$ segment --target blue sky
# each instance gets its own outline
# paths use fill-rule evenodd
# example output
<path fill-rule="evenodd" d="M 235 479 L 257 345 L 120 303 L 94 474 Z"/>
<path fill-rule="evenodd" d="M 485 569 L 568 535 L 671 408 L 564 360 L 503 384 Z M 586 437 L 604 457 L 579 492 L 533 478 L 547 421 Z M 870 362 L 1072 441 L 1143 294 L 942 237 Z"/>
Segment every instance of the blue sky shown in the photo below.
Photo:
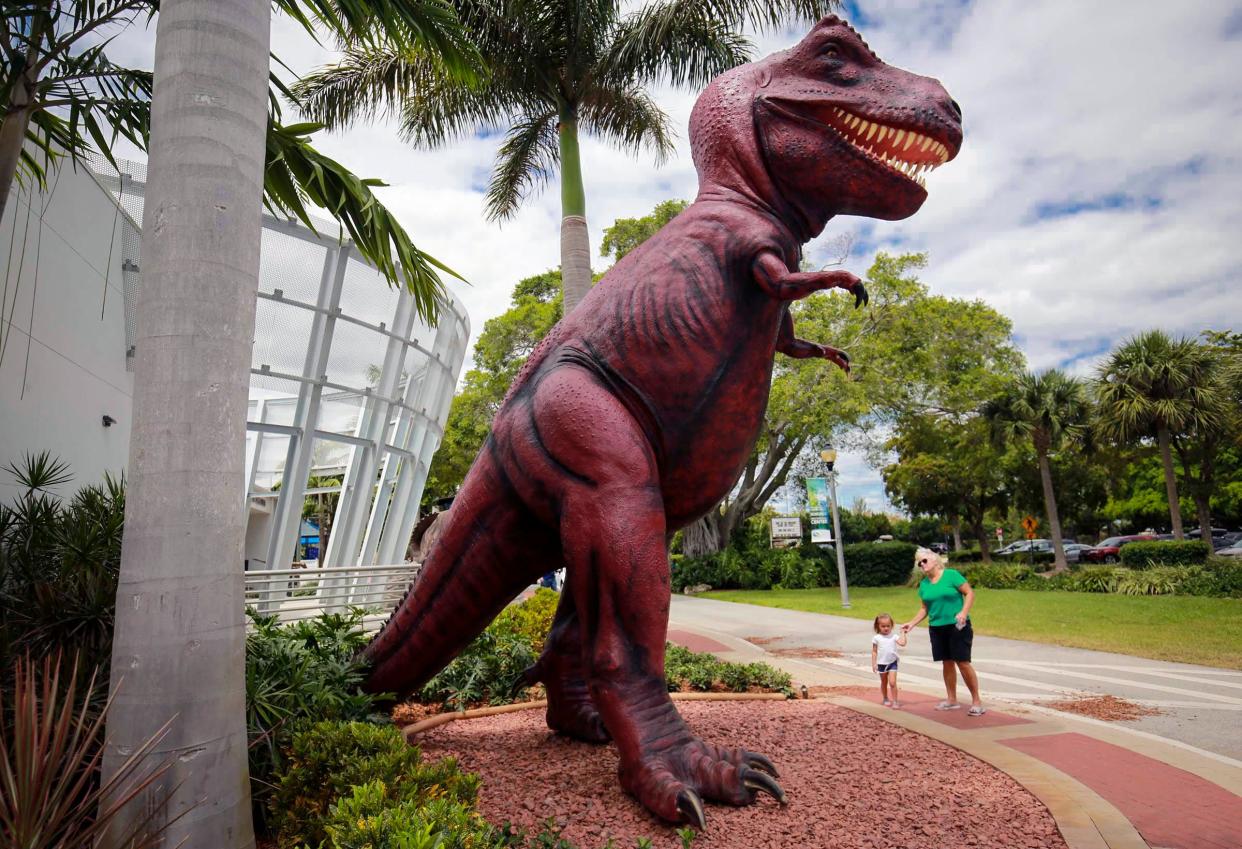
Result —
<path fill-rule="evenodd" d="M 877 0 L 845 3 L 844 13 L 883 60 L 941 80 L 964 111 L 965 141 L 959 158 L 929 177 L 929 200 L 915 217 L 898 223 L 838 218 L 807 251 L 812 260 L 845 232 L 855 235 L 855 249 L 845 266 L 861 274 L 876 250 L 929 252 L 930 262 L 921 279 L 940 295 L 983 300 L 1009 318 L 1031 368 L 1063 367 L 1087 375 L 1114 344 L 1132 333 L 1156 327 L 1193 336 L 1206 328 L 1242 330 L 1242 237 L 1242 4 L 1222 2 L 1176 4 L 1107 0 L 1030 3 L 1013 0 Z M 459 288 L 477 332 L 486 320 L 504 310 L 515 281 L 558 264 L 559 194 L 553 185 L 502 227 L 484 221 L 482 187 L 500 138 L 484 133 L 441 151 L 412 151 L 398 141 L 392 128 L 380 124 L 322 138 L 320 147 L 364 175 L 381 177 L 391 185 L 382 195 L 421 247 L 470 278 L 472 286 Z M 586 138 L 582 152 L 592 244 L 600 245 L 602 229 L 617 218 L 647 214 L 661 199 L 694 197 L 696 181 L 684 132 L 695 94 L 658 88 L 654 96 L 680 133 L 677 153 L 659 169 L 649 157 L 632 158 Z M 333 58 L 286 21 L 275 21 L 272 49 L 297 70 L 308 70 Z M 883 485 L 861 456 L 844 455 L 839 463 L 843 504 L 864 496 L 873 507 L 884 506 Z M 150 64 L 152 33 L 131 33 L 118 44 L 121 60 Z M 790 45 L 805 32 L 803 27 L 754 39 L 760 55 Z"/>

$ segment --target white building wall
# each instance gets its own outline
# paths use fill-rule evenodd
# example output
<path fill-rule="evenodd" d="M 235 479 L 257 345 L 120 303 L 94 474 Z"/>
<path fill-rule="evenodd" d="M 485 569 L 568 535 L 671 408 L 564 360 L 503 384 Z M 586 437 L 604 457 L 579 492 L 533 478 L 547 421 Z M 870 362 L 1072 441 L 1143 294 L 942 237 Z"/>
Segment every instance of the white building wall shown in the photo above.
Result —
<path fill-rule="evenodd" d="M 121 277 L 121 219 L 116 205 L 85 168 L 65 167 L 50 179 L 47 193 L 29 192 L 15 186 L 0 224 L 0 267 L 3 271 L 3 308 L 0 319 L 0 468 L 19 461 L 24 453 L 46 450 L 68 463 L 75 478 L 65 491 L 102 480 L 104 472 L 123 473 L 128 455 L 133 376 L 127 371 L 123 284 Z M 0 503 L 9 503 L 18 492 L 10 475 L 0 470 Z M 108 428 L 101 423 L 105 414 L 117 421 Z"/>

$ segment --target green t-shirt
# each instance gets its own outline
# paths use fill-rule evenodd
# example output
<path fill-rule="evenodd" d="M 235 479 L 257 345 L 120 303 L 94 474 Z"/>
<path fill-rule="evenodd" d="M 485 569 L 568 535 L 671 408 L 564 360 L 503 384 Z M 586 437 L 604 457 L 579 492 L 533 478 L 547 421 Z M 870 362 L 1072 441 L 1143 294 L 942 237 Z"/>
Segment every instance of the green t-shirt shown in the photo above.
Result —
<path fill-rule="evenodd" d="M 918 591 L 920 599 L 926 604 L 929 615 L 929 625 L 936 626 L 954 624 L 957 613 L 963 609 L 965 599 L 957 589 L 967 581 L 961 573 L 953 569 L 945 568 L 939 580 L 934 583 L 925 577 L 919 584 Z"/>

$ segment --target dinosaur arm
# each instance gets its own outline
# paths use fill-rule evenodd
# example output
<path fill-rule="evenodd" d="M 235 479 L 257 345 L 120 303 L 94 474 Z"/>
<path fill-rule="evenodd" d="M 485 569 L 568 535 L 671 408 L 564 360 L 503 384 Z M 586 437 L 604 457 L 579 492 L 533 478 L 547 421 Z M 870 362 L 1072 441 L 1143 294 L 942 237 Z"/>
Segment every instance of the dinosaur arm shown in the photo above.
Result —
<path fill-rule="evenodd" d="M 797 338 L 794 334 L 794 326 L 791 314 L 785 309 L 776 345 L 776 351 L 792 358 L 801 359 L 816 357 L 821 357 L 832 361 L 848 373 L 850 369 L 850 358 L 843 350 Z"/>
<path fill-rule="evenodd" d="M 815 292 L 833 288 L 842 288 L 855 294 L 855 307 L 868 303 L 869 297 L 861 280 L 851 273 L 843 271 L 790 272 L 784 260 L 774 252 L 765 250 L 758 255 L 754 264 L 754 279 L 763 291 L 776 300 L 791 301 L 802 299 Z"/>

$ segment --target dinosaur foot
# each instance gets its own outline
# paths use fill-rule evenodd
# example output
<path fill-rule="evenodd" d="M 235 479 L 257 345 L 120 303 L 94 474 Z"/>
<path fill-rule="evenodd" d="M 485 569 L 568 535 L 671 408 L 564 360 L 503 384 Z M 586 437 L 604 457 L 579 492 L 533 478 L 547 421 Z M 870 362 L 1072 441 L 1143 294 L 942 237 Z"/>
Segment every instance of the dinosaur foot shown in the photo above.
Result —
<path fill-rule="evenodd" d="M 611 738 L 591 698 L 586 683 L 575 676 L 561 673 L 560 664 L 545 656 L 526 671 L 525 676 L 529 683 L 543 682 L 547 693 L 546 721 L 549 728 L 556 732 L 580 741 L 592 743 L 608 743 Z"/>
<path fill-rule="evenodd" d="M 654 814 L 670 822 L 686 822 L 700 829 L 706 828 L 705 800 L 740 806 L 754 803 L 760 794 L 767 794 L 782 805 L 786 803 L 785 793 L 776 780 L 777 772 L 770 760 L 763 755 L 740 749 L 724 748 L 694 738 L 689 741 L 646 756 L 634 767 L 621 766 L 621 785 Z"/>

